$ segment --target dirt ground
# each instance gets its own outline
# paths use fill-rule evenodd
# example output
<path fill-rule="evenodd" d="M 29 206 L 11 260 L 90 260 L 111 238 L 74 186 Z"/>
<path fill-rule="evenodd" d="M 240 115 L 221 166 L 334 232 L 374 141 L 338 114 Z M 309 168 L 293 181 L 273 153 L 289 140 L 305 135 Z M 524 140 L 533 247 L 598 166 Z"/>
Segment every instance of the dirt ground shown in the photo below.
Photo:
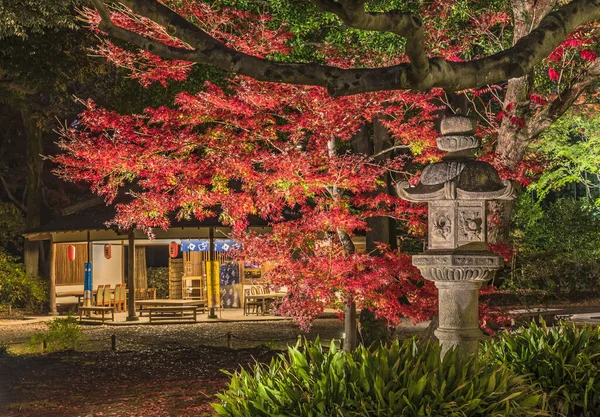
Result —
<path fill-rule="evenodd" d="M 215 394 L 224 387 L 229 379 L 221 370 L 233 371 L 242 366 L 248 366 L 256 361 L 267 362 L 288 344 L 293 344 L 301 331 L 291 321 L 239 323 L 207 323 L 149 326 L 85 326 L 84 331 L 89 341 L 81 350 L 49 354 L 25 354 L 25 342 L 31 334 L 47 327 L 42 323 L 35 323 L 5 326 L 0 322 L 0 341 L 11 341 L 10 350 L 22 353 L 0 358 L 0 416 L 54 416 L 58 417 L 83 416 L 200 416 L 211 415 L 210 403 L 216 401 Z M 337 319 L 318 319 L 306 338 L 313 339 L 318 335 L 324 341 L 340 337 L 343 326 Z M 111 351 L 111 337 L 114 333 L 117 339 L 117 351 Z M 227 333 L 231 334 L 231 349 L 227 347 Z"/>

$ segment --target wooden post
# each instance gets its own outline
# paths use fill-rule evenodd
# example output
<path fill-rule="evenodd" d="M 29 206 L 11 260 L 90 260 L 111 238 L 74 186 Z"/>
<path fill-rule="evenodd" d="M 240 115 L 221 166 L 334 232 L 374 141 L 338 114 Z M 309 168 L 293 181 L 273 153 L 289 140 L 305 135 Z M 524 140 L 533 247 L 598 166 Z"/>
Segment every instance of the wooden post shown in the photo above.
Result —
<path fill-rule="evenodd" d="M 135 239 L 135 235 L 134 230 L 129 231 L 128 240 L 129 244 L 128 251 L 128 280 L 127 284 L 128 290 L 128 316 L 125 321 L 138 321 L 139 319 L 136 314 L 135 307 Z"/>
<path fill-rule="evenodd" d="M 206 274 L 210 277 L 211 293 L 211 300 L 208 300 L 209 306 L 209 311 L 208 318 L 215 319 L 217 318 L 215 311 L 215 307 L 217 300 L 220 295 L 215 294 L 215 279 L 219 278 L 214 276 L 216 268 L 214 268 L 215 256 L 214 231 L 214 227 L 209 227 L 209 261 L 210 269 L 209 274 Z"/>
<path fill-rule="evenodd" d="M 56 244 L 51 240 L 50 252 L 49 291 L 49 298 L 48 296 L 49 304 L 49 315 L 53 316 L 58 315 L 56 301 Z"/>

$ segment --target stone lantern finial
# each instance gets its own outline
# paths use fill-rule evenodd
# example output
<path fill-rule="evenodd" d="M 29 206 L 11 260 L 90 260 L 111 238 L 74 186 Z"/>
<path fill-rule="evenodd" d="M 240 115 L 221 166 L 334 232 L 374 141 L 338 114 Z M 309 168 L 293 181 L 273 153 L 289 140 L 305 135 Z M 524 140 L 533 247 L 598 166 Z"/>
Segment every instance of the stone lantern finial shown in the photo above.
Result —
<path fill-rule="evenodd" d="M 454 345 L 464 352 L 475 353 L 482 334 L 478 324 L 478 291 L 482 284 L 490 279 L 502 264 L 501 258 L 489 250 L 487 244 L 487 202 L 491 200 L 507 200 L 515 198 L 515 189 L 512 182 L 501 180 L 495 168 L 486 162 L 475 160 L 474 151 L 482 145 L 480 139 L 474 136 L 477 124 L 470 118 L 459 114 L 442 119 L 440 130 L 443 135 L 437 139 L 438 149 L 448 152 L 440 162 L 427 166 L 423 171 L 419 184 L 414 187 L 405 182 L 396 185 L 400 197 L 411 202 L 428 202 L 428 249 L 422 254 L 413 256 L 413 264 L 418 267 L 425 278 L 434 281 L 439 291 L 439 326 L 435 333 L 441 344 L 443 354 Z"/>

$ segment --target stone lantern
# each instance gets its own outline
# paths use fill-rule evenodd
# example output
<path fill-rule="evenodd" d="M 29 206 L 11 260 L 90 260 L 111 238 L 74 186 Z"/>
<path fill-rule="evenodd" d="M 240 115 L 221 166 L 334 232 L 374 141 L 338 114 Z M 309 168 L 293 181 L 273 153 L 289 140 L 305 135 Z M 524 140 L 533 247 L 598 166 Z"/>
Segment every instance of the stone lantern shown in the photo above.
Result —
<path fill-rule="evenodd" d="M 483 161 L 476 161 L 473 152 L 481 146 L 480 139 L 473 136 L 476 126 L 474 121 L 468 117 L 457 115 L 442 120 L 440 129 L 442 136 L 437 139 L 437 148 L 448 152 L 439 163 L 432 164 L 424 169 L 419 184 L 413 187 L 404 181 L 396 186 L 400 197 L 412 202 L 428 202 L 428 249 L 422 254 L 413 256 L 413 263 L 426 279 L 434 281 L 439 293 L 439 325 L 435 333 L 442 348 L 442 355 L 450 348 L 455 346 L 465 353 L 476 353 L 482 334 L 478 322 L 478 300 L 480 287 L 493 276 L 502 264 L 501 258 L 489 250 L 487 244 L 487 201 L 513 199 L 516 193 L 512 182 L 501 180 L 495 168 Z"/>

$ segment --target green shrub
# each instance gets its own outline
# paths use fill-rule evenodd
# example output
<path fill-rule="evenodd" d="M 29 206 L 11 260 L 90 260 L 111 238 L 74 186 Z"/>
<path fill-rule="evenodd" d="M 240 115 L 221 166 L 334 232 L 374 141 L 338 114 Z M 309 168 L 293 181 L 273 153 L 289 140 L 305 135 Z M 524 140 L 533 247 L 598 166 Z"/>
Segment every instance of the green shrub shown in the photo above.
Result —
<path fill-rule="evenodd" d="M 22 265 L 13 257 L 9 255 L 0 248 L 0 306 L 8 307 L 9 310 L 14 307 L 35 306 L 41 304 L 46 298 L 46 287 L 41 279 L 26 274 Z"/>
<path fill-rule="evenodd" d="M 76 318 L 70 316 L 63 318 L 56 318 L 49 322 L 47 322 L 48 330 L 44 332 L 38 332 L 32 335 L 28 343 L 29 348 L 35 352 L 39 351 L 45 345 L 44 351 L 51 352 L 78 348 L 86 342 L 86 338 L 79 325 Z"/>
<path fill-rule="evenodd" d="M 389 347 L 382 347 L 372 351 L 362 346 L 351 353 L 338 350 L 333 342 L 328 350 L 324 351 L 319 342 L 289 348 L 287 355 L 280 355 L 272 360 L 269 366 L 257 363 L 251 373 L 243 369 L 232 375 L 228 390 L 217 395 L 221 403 L 212 405 L 219 416 L 295 416 L 345 416 L 522 416 L 543 415 L 538 406 L 541 396 L 524 378 L 515 376 L 502 366 L 494 364 L 486 358 L 460 356 L 452 350 L 441 361 L 439 346 L 430 342 L 419 348 L 414 337 L 400 344 L 397 340 Z"/>
<path fill-rule="evenodd" d="M 9 346 L 8 342 L 6 342 L 0 341 L 0 357 L 4 357 L 9 355 Z"/>
<path fill-rule="evenodd" d="M 149 288 L 156 288 L 156 294 L 157 298 L 162 299 L 169 298 L 169 267 L 148 267 L 147 270 L 147 284 Z"/>
<path fill-rule="evenodd" d="M 23 248 L 23 238 L 21 234 L 25 228 L 25 223 L 23 213 L 14 204 L 5 202 L 0 202 L 0 246 L 9 252 L 14 253 L 21 253 Z"/>
<path fill-rule="evenodd" d="M 523 194 L 518 200 L 513 221 L 514 227 L 512 236 L 517 248 L 516 267 L 504 284 L 508 288 L 546 290 L 556 295 L 576 291 L 597 290 L 600 280 L 600 209 L 593 204 L 583 200 L 561 199 L 554 203 L 544 206 L 534 200 L 527 194 Z"/>
<path fill-rule="evenodd" d="M 554 416 L 600 416 L 600 331 L 598 327 L 578 327 L 571 323 L 565 323 L 553 328 L 547 328 L 545 322 L 539 325 L 534 322 L 526 328 L 514 333 L 503 332 L 496 341 L 484 344 L 481 350 L 499 364 L 504 365 L 517 374 L 528 375 L 531 381 L 538 384 L 546 394 L 546 403 Z"/>

